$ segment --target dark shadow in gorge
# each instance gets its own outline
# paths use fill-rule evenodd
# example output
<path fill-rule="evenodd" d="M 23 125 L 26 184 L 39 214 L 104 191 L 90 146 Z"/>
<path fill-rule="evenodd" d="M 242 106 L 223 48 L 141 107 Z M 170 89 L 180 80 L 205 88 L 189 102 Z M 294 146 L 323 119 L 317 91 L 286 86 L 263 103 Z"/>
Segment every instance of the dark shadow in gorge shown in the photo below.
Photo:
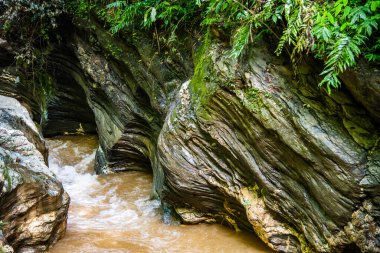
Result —
<path fill-rule="evenodd" d="M 98 134 L 100 142 L 96 158 L 96 173 L 104 173 L 103 168 L 109 168 L 113 171 L 136 170 L 151 171 L 151 162 L 148 154 L 150 149 L 146 141 L 151 139 L 152 131 L 150 125 L 143 116 L 139 115 L 141 111 L 145 112 L 151 110 L 149 97 L 142 88 L 135 91 L 129 89 L 129 84 L 136 82 L 127 67 L 106 54 L 102 48 L 95 46 L 89 41 L 92 35 L 86 31 L 76 31 L 70 22 L 62 22 L 66 26 L 62 26 L 60 34 L 65 34 L 63 41 L 55 44 L 47 59 L 46 72 L 49 79 L 46 91 L 46 112 L 42 114 L 42 131 L 45 137 L 49 137 L 67 134 Z M 107 58 L 107 63 L 96 72 L 102 71 L 106 73 L 100 81 L 95 79 L 78 58 L 78 40 L 86 41 L 85 47 L 89 47 L 92 56 L 103 58 Z M 97 60 L 87 62 L 90 66 L 100 64 Z M 117 85 L 113 86 L 112 80 L 119 77 Z M 114 94 L 110 96 L 110 90 L 119 90 Z M 119 102 L 118 96 L 122 98 Z M 121 113 L 120 108 L 125 112 Z M 109 66 L 111 70 L 107 70 Z"/>
<path fill-rule="evenodd" d="M 72 71 L 81 71 L 76 64 L 75 58 L 69 50 L 63 46 L 53 51 L 48 58 L 47 70 L 46 70 L 52 80 L 51 81 L 47 96 L 46 110 L 46 114 L 42 115 L 43 119 L 42 124 L 42 132 L 45 137 L 49 137 L 68 134 L 96 134 L 96 126 L 94 114 L 89 105 L 88 104 L 85 92 L 76 79 L 72 76 Z"/>

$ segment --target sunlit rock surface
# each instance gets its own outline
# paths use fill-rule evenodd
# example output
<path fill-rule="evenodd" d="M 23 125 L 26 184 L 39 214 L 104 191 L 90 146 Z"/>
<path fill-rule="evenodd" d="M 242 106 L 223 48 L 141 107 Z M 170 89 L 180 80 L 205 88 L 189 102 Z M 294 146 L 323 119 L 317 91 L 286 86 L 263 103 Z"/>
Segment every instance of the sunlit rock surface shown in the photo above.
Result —
<path fill-rule="evenodd" d="M 67 194 L 63 189 L 61 184 L 49 170 L 46 165 L 42 154 L 46 154 L 45 143 L 38 132 L 27 111 L 16 99 L 0 96 L 0 211 L 0 221 L 5 224 L 2 227 L 2 233 L 7 242 L 17 252 L 39 252 L 45 250 L 63 236 L 65 232 L 69 198 Z"/>

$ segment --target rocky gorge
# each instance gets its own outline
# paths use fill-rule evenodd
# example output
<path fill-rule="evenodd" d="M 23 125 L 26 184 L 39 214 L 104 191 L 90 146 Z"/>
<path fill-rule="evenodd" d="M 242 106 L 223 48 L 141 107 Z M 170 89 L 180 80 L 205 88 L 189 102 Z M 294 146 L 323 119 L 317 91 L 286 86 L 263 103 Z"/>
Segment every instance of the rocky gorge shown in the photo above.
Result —
<path fill-rule="evenodd" d="M 45 68 L 32 78 L 27 70 L 15 65 L 13 59 L 18 49 L 12 42 L 0 39 L 0 162 L 1 168 L 0 217 L 2 233 L 3 251 L 28 252 L 45 251 L 64 235 L 69 197 L 47 166 L 47 151 L 43 137 L 73 134 L 97 133 L 99 140 L 95 167 L 97 174 L 120 173 L 130 170 L 150 171 L 153 175 L 152 197 L 160 199 L 164 213 L 169 213 L 185 224 L 210 223 L 223 223 L 233 229 L 251 231 L 276 252 L 380 252 L 380 67 L 361 61 L 356 68 L 348 70 L 341 75 L 342 87 L 328 95 L 317 87 L 321 63 L 307 57 L 296 77 L 288 56 L 275 56 L 272 46 L 263 42 L 251 43 L 238 60 L 229 56 L 229 45 L 221 31 L 211 31 L 209 40 L 200 40 L 195 30 L 180 37 L 177 46 L 161 48 L 148 32 L 141 31 L 127 32 L 121 36 L 114 36 L 95 18 L 74 22 L 64 19 L 61 42 L 53 43 L 45 55 L 46 61 Z"/>

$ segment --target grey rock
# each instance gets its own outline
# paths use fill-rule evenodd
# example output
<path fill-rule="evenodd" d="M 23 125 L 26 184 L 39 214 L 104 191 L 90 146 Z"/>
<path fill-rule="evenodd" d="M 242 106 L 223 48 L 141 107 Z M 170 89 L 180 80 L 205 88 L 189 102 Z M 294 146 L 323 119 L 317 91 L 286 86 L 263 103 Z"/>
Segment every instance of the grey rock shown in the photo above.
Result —
<path fill-rule="evenodd" d="M 151 38 L 142 32 L 125 33 L 122 37 L 115 37 L 94 21 L 84 21 L 75 26 L 75 31 L 67 37 L 65 50 L 51 54 L 49 61 L 53 68 L 60 68 L 76 85 L 61 89 L 51 104 L 51 115 L 57 115 L 58 121 L 69 116 L 72 120 L 71 129 L 79 123 L 69 112 L 75 106 L 82 105 L 85 96 L 89 105 L 79 115 L 89 114 L 89 107 L 93 112 L 100 143 L 96 154 L 97 173 L 108 173 L 129 170 L 152 170 L 154 177 L 154 194 L 160 198 L 165 208 L 178 214 L 184 223 L 215 222 L 224 224 L 236 230 L 247 230 L 257 234 L 268 246 L 279 252 L 349 252 L 356 249 L 366 252 L 380 252 L 380 160 L 378 67 L 360 65 L 358 69 L 342 74 L 342 80 L 348 89 L 336 90 L 329 96 L 317 89 L 319 66 L 307 61 L 295 79 L 288 61 L 269 52 L 268 45 L 251 45 L 239 61 L 231 58 L 225 43 L 215 40 L 199 58 L 192 55 L 199 43 L 190 39 L 178 56 L 158 50 Z M 4 68 L 0 78 L 2 94 L 20 98 L 34 111 L 39 102 L 30 98 L 30 90 L 15 85 L 18 76 L 10 66 Z M 4 134 L 20 140 L 25 129 L 19 131 L 5 128 Z M 41 226 L 43 220 L 38 220 L 34 229 L 45 235 L 54 228 Z M 63 115 L 58 113 L 61 103 L 68 103 Z M 29 151 L 19 144 L 17 151 Z M 20 233 L 11 238 L 23 238 L 24 234 Z M 72 92 L 80 86 L 83 92 Z M 88 124 L 93 126 L 92 118 L 88 117 Z M 20 176 L 16 176 L 14 182 L 21 182 Z M 43 168 L 32 164 L 33 169 Z M 193 58 L 197 58 L 194 67 L 192 63 Z M 59 190 L 52 186 L 54 194 Z M 31 137 L 24 137 L 31 143 Z M 43 216 L 47 221 L 52 217 Z"/>
<path fill-rule="evenodd" d="M 158 142 L 160 165 L 165 175 L 164 184 L 160 194 L 164 200 L 174 206 L 184 221 L 190 223 L 213 218 L 226 221 L 232 226 L 251 229 L 272 248 L 280 252 L 340 252 L 354 243 L 364 252 L 379 252 L 380 245 L 377 239 L 379 235 L 379 213 L 365 211 L 379 209 L 374 200 L 380 193 L 378 179 L 380 157 L 378 144 L 379 136 L 375 123 L 367 115 L 362 113 L 353 99 L 347 94 L 335 92 L 335 97 L 345 98 L 343 102 L 320 93 L 315 89 L 317 82 L 310 74 L 300 77 L 302 85 L 293 80 L 291 67 L 269 53 L 265 46 L 253 47 L 240 63 L 228 58 L 228 51 L 221 45 L 214 45 L 208 53 L 211 61 L 206 70 L 209 76 L 204 83 L 196 83 L 194 79 L 189 83 L 185 83 L 179 91 L 176 104 L 168 114 Z M 183 210 L 194 210 L 193 216 Z M 352 109 L 352 113 L 347 113 L 348 106 Z M 238 81 L 239 85 L 229 85 Z"/>
<path fill-rule="evenodd" d="M 191 63 L 181 56 L 175 55 L 169 63 L 164 59 L 165 52 L 158 53 L 151 38 L 140 32 L 134 33 L 131 37 L 124 40 L 112 36 L 102 27 L 95 23 L 90 23 L 89 26 L 94 26 L 98 29 L 91 29 L 90 36 L 83 36 L 78 33 L 73 36 L 73 49 L 84 75 L 80 83 L 85 91 L 90 106 L 94 112 L 100 144 L 96 158 L 96 165 L 98 173 L 116 172 L 127 170 L 150 170 L 157 163 L 156 141 L 167 112 L 180 84 L 192 74 Z M 182 62 L 177 58 L 181 58 Z"/>
<path fill-rule="evenodd" d="M 380 69 L 373 64 L 368 63 L 361 61 L 354 69 L 344 72 L 341 76 L 344 83 L 344 86 L 348 88 L 350 92 L 358 102 L 362 104 L 364 107 L 379 124 L 380 122 L 380 98 L 379 100 L 380 92 Z"/>
<path fill-rule="evenodd" d="M 69 198 L 60 183 L 46 165 L 42 153 L 46 151 L 45 144 L 29 115 L 28 111 L 16 100 L 8 97 L 0 96 L 0 211 L 0 220 L 5 223 L 2 230 L 7 243 L 17 252 L 38 252 L 46 250 L 65 234 Z"/>

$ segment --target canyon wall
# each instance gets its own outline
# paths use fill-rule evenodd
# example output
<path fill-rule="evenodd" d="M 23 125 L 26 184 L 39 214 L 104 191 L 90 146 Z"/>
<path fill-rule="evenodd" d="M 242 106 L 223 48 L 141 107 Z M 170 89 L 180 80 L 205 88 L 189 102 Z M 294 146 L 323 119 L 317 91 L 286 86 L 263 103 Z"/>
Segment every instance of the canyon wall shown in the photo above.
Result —
<path fill-rule="evenodd" d="M 153 196 L 160 197 L 166 210 L 173 210 L 184 223 L 218 222 L 237 230 L 243 229 L 254 232 L 271 248 L 280 252 L 380 252 L 380 149 L 378 101 L 379 101 L 379 68 L 362 62 L 359 69 L 342 74 L 343 87 L 329 95 L 318 86 L 320 63 L 307 59 L 296 76 L 288 58 L 275 56 L 270 45 L 262 43 L 251 44 L 239 60 L 230 57 L 229 44 L 223 39 L 213 35 L 209 44 L 191 34 L 184 33 L 177 46 L 159 47 L 154 39 L 145 32 L 126 33 L 119 37 L 113 36 L 95 21 L 73 25 L 66 34 L 64 43 L 55 46 L 48 58 L 45 74 L 52 92 L 48 99 L 32 97 L 29 87 L 11 78 L 13 69 L 10 64 L 3 66 L 1 94 L 18 98 L 36 115 L 34 119 L 48 134 L 98 132 L 100 142 L 96 158 L 97 173 L 105 173 L 138 170 L 152 171 L 154 178 Z M 9 244 L 18 246 L 16 237 L 9 229 L 4 231 Z M 54 187 L 59 187 L 57 182 L 48 177 Z M 59 205 L 65 206 L 66 201 L 60 200 Z"/>

